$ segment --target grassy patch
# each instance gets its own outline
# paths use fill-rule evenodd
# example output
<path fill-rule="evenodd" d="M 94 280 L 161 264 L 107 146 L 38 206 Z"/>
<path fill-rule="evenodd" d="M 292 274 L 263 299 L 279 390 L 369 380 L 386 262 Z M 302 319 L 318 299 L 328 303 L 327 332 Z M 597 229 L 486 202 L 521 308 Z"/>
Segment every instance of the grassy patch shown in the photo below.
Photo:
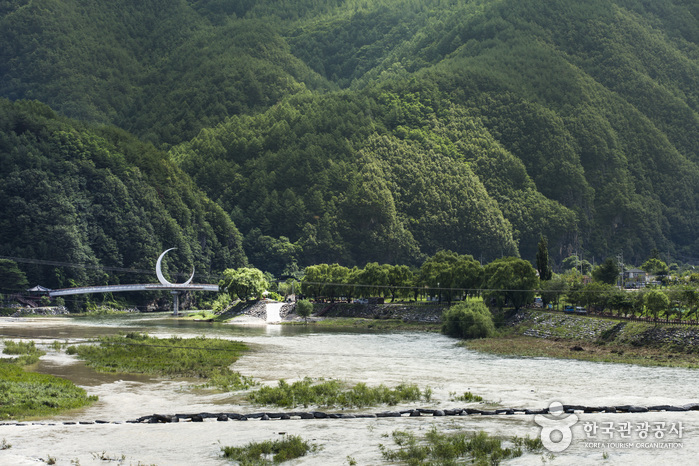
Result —
<path fill-rule="evenodd" d="M 114 307 L 99 305 L 101 306 L 92 306 L 83 312 L 71 312 L 71 317 L 92 317 L 99 316 L 118 315 L 122 315 L 131 313 L 131 311 L 125 309 L 126 306 L 120 307 Z"/>
<path fill-rule="evenodd" d="M 236 461 L 241 465 L 261 465 L 279 463 L 304 456 L 309 452 L 317 451 L 317 446 L 310 444 L 298 436 L 286 436 L 282 439 L 273 441 L 254 442 L 242 447 L 222 447 L 223 456 L 228 459 Z"/>
<path fill-rule="evenodd" d="M 4 419 L 19 419 L 29 417 L 52 415 L 65 410 L 79 408 L 88 405 L 97 400 L 96 396 L 87 396 L 85 390 L 76 386 L 68 380 L 48 375 L 24 371 L 21 367 L 6 361 L 0 361 L 0 416 Z"/>
<path fill-rule="evenodd" d="M 456 395 L 455 393 L 451 393 L 452 399 L 453 401 L 470 402 L 479 402 L 484 400 L 481 396 L 472 394 L 471 392 L 466 392 L 462 395 Z"/>
<path fill-rule="evenodd" d="M 208 310 L 199 310 L 201 311 L 192 312 L 181 318 L 184 320 L 202 321 L 200 320 L 209 321 L 214 319 L 218 316 L 212 311 Z"/>
<path fill-rule="evenodd" d="M 699 368 L 699 362 L 695 355 L 682 353 L 669 353 L 660 349 L 648 347 L 637 347 L 629 345 L 601 345 L 587 341 L 562 339 L 554 340 L 520 336 L 509 336 L 500 338 L 492 338 L 468 341 L 461 343 L 470 349 L 495 354 L 513 356 L 536 357 L 546 357 L 583 360 L 590 361 L 635 364 L 647 366 L 657 366 Z M 573 350 L 577 346 L 583 350 Z"/>
<path fill-rule="evenodd" d="M 400 448 L 393 450 L 381 444 L 380 447 L 383 457 L 388 461 L 411 465 L 434 464 L 456 464 L 465 460 L 477 464 L 489 465 L 498 464 L 504 460 L 518 457 L 522 455 L 522 448 L 532 451 L 537 451 L 543 448 L 540 441 L 515 437 L 510 440 L 513 444 L 513 448 L 503 448 L 502 439 L 490 436 L 482 431 L 471 434 L 460 432 L 448 434 L 439 432 L 435 426 L 422 438 L 418 438 L 413 433 L 402 431 L 394 431 L 392 435 L 394 443 Z"/>
<path fill-rule="evenodd" d="M 22 366 L 28 366 L 36 363 L 45 352 L 38 349 L 33 341 L 26 341 L 28 342 L 21 341 L 17 342 L 10 340 L 4 340 L 4 346 L 3 353 L 10 355 L 19 355 L 18 359 L 13 357 L 12 362 Z"/>
<path fill-rule="evenodd" d="M 359 383 L 352 387 L 348 387 L 336 380 L 323 381 L 315 384 L 309 377 L 289 385 L 285 380 L 280 380 L 277 387 L 263 387 L 248 395 L 249 400 L 257 404 L 270 405 L 291 408 L 298 406 L 328 406 L 359 407 L 372 406 L 384 404 L 393 405 L 406 401 L 418 401 L 423 398 L 429 400 L 432 391 L 428 388 L 423 393 L 415 384 L 402 384 L 393 389 L 381 385 L 377 387 L 369 387 L 363 383 Z"/>
<path fill-rule="evenodd" d="M 137 333 L 130 333 L 125 335 L 101 337 L 96 345 L 69 346 L 67 350 L 68 354 L 76 354 L 90 366 L 101 372 L 116 372 L 149 374 L 173 377 L 182 377 L 208 379 L 206 385 L 226 390 L 247 388 L 252 385 L 252 380 L 231 371 L 228 367 L 238 359 L 243 351 L 247 350 L 247 346 L 240 342 L 200 337 L 189 339 L 176 337 L 160 339 Z"/>

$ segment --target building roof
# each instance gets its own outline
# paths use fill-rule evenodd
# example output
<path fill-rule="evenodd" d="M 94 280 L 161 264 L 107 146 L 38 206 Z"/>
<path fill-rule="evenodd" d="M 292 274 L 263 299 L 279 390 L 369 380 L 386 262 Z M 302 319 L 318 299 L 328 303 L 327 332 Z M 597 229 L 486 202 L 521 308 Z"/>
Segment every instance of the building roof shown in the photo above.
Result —
<path fill-rule="evenodd" d="M 47 292 L 51 291 L 51 289 L 44 287 L 40 285 L 36 285 L 35 287 L 25 290 L 28 292 Z"/>

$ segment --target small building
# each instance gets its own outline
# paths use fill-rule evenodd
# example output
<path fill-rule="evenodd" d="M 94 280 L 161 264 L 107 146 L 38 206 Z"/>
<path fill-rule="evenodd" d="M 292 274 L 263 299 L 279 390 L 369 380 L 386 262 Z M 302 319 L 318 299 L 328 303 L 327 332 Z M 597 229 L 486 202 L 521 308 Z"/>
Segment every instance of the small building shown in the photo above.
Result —
<path fill-rule="evenodd" d="M 31 296 L 48 296 L 51 289 L 44 287 L 40 285 L 36 285 L 36 286 L 26 290 Z"/>
<path fill-rule="evenodd" d="M 650 280 L 650 275 L 646 272 L 640 269 L 634 268 L 623 271 L 623 281 L 625 286 L 635 288 L 645 287 Z"/>

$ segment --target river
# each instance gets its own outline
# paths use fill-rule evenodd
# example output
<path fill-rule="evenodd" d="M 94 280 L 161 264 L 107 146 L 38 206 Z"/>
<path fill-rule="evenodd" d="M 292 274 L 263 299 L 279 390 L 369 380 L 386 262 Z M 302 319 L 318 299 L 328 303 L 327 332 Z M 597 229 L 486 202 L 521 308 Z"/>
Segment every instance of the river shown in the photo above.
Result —
<path fill-rule="evenodd" d="M 540 358 L 503 357 L 478 353 L 458 346 L 456 340 L 437 334 L 393 332 L 389 333 L 323 329 L 311 326 L 259 325 L 229 325 L 187 322 L 162 316 L 134 315 L 129 317 L 0 319 L 2 338 L 32 339 L 48 353 L 40 359 L 39 371 L 69 378 L 99 398 L 99 402 L 80 411 L 17 425 L 0 425 L 0 438 L 13 446 L 0 452 L 0 464 L 34 464 L 51 456 L 60 464 L 104 464 L 105 459 L 121 460 L 121 464 L 226 464 L 220 456 L 220 447 L 278 438 L 284 434 L 296 434 L 322 447 L 318 451 L 290 464 L 347 464 L 351 458 L 359 465 L 384 464 L 378 444 L 393 446 L 389 434 L 397 429 L 425 433 L 433 424 L 443 431 L 484 431 L 503 436 L 540 436 L 541 428 L 532 415 L 469 416 L 249 421 L 160 424 L 131 424 L 124 421 L 152 414 L 282 411 L 275 408 L 260 408 L 245 402 L 240 394 L 223 394 L 191 389 L 190 381 L 96 373 L 72 357 L 47 347 L 55 340 L 73 342 L 122 331 L 139 331 L 162 337 L 176 335 L 183 337 L 207 336 L 245 341 L 255 348 L 236 363 L 234 369 L 264 384 L 274 384 L 282 378 L 290 382 L 306 377 L 339 379 L 352 383 L 394 386 L 404 381 L 433 389 L 432 401 L 352 411 L 368 413 L 409 408 L 448 408 L 485 406 L 452 401 L 453 396 L 469 391 L 486 399 L 487 406 L 537 409 L 547 407 L 553 402 L 591 406 L 628 405 L 680 405 L 699 401 L 699 370 L 661 368 Z M 563 452 L 526 455 L 511 461 L 515 464 L 597 464 L 605 458 L 608 464 L 664 464 L 686 462 L 699 457 L 699 411 L 625 414 L 575 414 L 571 445 Z M 111 423 L 63 425 L 63 421 L 88 421 L 105 420 Z M 649 426 L 647 439 L 638 428 L 647 422 Z M 681 435 L 669 429 L 682 426 Z M 601 429 L 592 434 L 591 425 Z"/>

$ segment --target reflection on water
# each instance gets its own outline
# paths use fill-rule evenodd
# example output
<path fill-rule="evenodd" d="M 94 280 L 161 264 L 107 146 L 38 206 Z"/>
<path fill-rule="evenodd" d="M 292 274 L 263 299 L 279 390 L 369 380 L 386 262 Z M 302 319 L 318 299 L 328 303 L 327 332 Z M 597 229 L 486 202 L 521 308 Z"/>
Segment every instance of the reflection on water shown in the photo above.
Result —
<path fill-rule="evenodd" d="M 282 378 L 291 381 L 305 377 L 342 379 L 350 383 L 393 386 L 405 382 L 433 388 L 433 401 L 409 404 L 404 407 L 457 407 L 465 404 L 451 401 L 454 395 L 470 391 L 497 405 L 510 407 L 545 408 L 552 400 L 572 404 L 598 405 L 631 404 L 639 405 L 680 404 L 697 401 L 698 370 L 655 368 L 539 358 L 507 358 L 477 353 L 457 346 L 455 340 L 436 334 L 363 332 L 356 330 L 331 330 L 310 326 L 262 325 L 231 325 L 189 322 L 162 315 L 142 315 L 90 318 L 0 319 L 0 331 L 5 338 L 32 338 L 49 353 L 40 360 L 39 371 L 69 378 L 101 398 L 98 404 L 54 419 L 123 421 L 152 413 L 253 412 L 262 408 L 250 406 L 240 394 L 219 394 L 191 389 L 191 383 L 117 374 L 97 374 L 72 357 L 47 346 L 52 340 L 75 341 L 121 332 L 145 332 L 155 336 L 206 336 L 242 340 L 256 348 L 236 362 L 235 369 L 268 385 Z M 0 436 L 13 445 L 0 459 L 11 458 L 12 464 L 35 464 L 36 458 L 50 454 L 68 463 L 73 459 L 91 465 L 91 450 L 120 456 L 125 453 L 127 461 L 160 464 L 219 464 L 219 444 L 230 445 L 276 438 L 281 431 L 314 439 L 325 448 L 302 464 L 341 464 L 346 456 L 354 457 L 360 465 L 382 463 L 377 444 L 391 442 L 381 435 L 399 428 L 424 432 L 434 422 L 444 429 L 482 429 L 502 435 L 538 435 L 539 429 L 530 416 L 485 417 L 311 421 L 263 421 L 166 425 L 56 426 L 0 427 Z M 608 450 L 610 461 L 641 463 L 674 462 L 699 455 L 697 412 L 681 413 L 650 413 L 633 415 L 648 422 L 676 420 L 686 425 L 682 451 L 642 450 Z M 585 447 L 581 422 L 574 429 L 577 441 L 552 464 L 591 463 L 601 460 L 603 452 Z M 542 464 L 539 456 L 518 459 L 517 464 Z M 604 421 L 604 414 L 580 416 Z M 367 411 L 376 412 L 387 408 L 372 408 Z"/>

